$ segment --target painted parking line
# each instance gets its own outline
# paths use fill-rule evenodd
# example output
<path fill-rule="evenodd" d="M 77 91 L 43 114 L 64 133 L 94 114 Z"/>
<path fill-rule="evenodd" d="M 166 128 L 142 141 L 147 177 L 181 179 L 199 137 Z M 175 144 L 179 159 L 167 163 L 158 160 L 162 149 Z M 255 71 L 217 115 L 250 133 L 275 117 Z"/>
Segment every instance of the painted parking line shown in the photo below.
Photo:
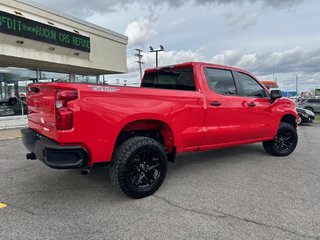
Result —
<path fill-rule="evenodd" d="M 4 203 L 1 203 L 0 201 L 0 209 L 3 208 L 7 207 L 8 206 Z"/>

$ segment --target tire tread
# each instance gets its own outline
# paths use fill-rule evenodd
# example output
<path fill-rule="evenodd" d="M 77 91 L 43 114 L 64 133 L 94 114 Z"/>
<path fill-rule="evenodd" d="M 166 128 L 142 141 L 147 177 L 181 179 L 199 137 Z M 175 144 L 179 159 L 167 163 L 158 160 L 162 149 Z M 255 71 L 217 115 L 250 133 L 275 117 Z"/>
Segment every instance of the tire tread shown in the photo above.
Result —
<path fill-rule="evenodd" d="M 167 165 L 167 155 L 164 148 L 160 143 L 155 140 L 151 138 L 145 137 L 132 137 L 120 145 L 116 151 L 113 158 L 113 163 L 110 172 L 110 176 L 111 180 L 114 185 L 128 196 L 136 199 L 145 197 L 153 194 L 161 185 L 166 175 Z M 128 187 L 125 181 L 125 176 L 124 174 L 127 160 L 128 160 L 133 152 L 140 148 L 142 148 L 145 146 L 151 146 L 157 148 L 161 154 L 164 159 L 165 165 L 165 172 L 161 176 L 160 182 L 149 191 L 141 192 L 134 191 Z"/>
<path fill-rule="evenodd" d="M 297 145 L 298 141 L 298 137 L 296 129 L 290 124 L 289 124 L 285 122 L 281 122 L 277 132 L 277 135 L 279 131 L 285 131 L 283 130 L 290 131 L 291 131 L 296 139 L 294 144 L 292 148 L 287 152 L 283 153 L 284 152 L 278 152 L 275 147 L 274 144 L 274 140 L 263 142 L 263 146 L 266 151 L 267 152 L 271 155 L 276 156 L 286 156 L 292 153 L 295 149 Z"/>

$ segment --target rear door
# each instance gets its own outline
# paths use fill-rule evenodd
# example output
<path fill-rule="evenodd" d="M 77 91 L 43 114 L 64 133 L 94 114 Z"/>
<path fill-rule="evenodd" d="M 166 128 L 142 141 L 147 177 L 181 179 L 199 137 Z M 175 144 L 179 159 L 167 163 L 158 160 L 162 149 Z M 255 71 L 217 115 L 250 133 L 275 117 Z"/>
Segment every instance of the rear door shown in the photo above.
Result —
<path fill-rule="evenodd" d="M 320 112 L 320 99 L 316 99 L 315 110 L 316 112 Z"/>
<path fill-rule="evenodd" d="M 314 111 L 315 112 L 320 112 L 320 99 L 309 99 L 308 101 L 312 107 L 312 108 Z"/>

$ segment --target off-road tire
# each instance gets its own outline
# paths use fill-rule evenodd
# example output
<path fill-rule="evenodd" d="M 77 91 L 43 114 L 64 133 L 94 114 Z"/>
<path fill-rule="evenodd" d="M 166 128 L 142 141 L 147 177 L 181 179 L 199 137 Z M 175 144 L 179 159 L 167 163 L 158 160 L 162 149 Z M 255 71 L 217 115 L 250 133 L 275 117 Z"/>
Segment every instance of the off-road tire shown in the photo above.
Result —
<path fill-rule="evenodd" d="M 292 153 L 295 149 L 297 145 L 298 141 L 298 137 L 296 129 L 291 125 L 287 123 L 283 122 L 281 122 L 277 132 L 277 134 L 273 140 L 269 141 L 263 142 L 263 146 L 266 151 L 270 154 L 274 156 L 286 156 Z"/>
<path fill-rule="evenodd" d="M 122 143 L 117 149 L 113 158 L 113 163 L 109 173 L 113 184 L 128 196 L 135 199 L 143 198 L 153 194 L 162 184 L 166 176 L 168 164 L 166 151 L 160 143 L 153 139 L 145 137 L 133 137 Z M 138 186 L 143 185 L 144 182 L 146 186 Z M 151 184 L 147 184 L 151 181 Z M 152 166 L 154 167 L 149 170 Z"/>

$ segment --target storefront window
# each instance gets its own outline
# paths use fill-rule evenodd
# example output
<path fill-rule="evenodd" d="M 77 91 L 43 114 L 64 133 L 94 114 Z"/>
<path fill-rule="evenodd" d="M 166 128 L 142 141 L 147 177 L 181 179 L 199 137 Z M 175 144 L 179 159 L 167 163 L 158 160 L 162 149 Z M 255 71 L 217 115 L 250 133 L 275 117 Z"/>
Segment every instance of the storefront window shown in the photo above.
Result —
<path fill-rule="evenodd" d="M 80 83 L 86 83 L 93 84 L 97 84 L 99 79 L 97 76 L 87 75 L 75 75 L 75 82 Z"/>
<path fill-rule="evenodd" d="M 65 73 L 50 72 L 44 71 L 40 71 L 40 77 L 39 82 L 69 82 L 70 80 L 70 75 Z"/>
<path fill-rule="evenodd" d="M 27 109 L 25 100 L 26 98 L 26 86 L 30 83 L 36 82 L 37 76 L 37 72 L 34 70 L 18 68 L 6 67 L 0 67 L 0 117 L 6 116 L 25 115 L 27 114 Z"/>
<path fill-rule="evenodd" d="M 9 116 L 27 115 L 26 96 L 26 89 L 27 85 L 31 83 L 42 82 L 42 83 L 49 82 L 70 82 L 71 77 L 70 74 L 53 72 L 38 70 L 34 70 L 22 68 L 16 68 L 4 66 L 0 66 L 0 117 Z M 99 76 L 89 75 L 75 75 L 75 82 L 79 83 L 94 84 L 109 84 L 105 81 L 105 77 L 103 75 Z"/>

